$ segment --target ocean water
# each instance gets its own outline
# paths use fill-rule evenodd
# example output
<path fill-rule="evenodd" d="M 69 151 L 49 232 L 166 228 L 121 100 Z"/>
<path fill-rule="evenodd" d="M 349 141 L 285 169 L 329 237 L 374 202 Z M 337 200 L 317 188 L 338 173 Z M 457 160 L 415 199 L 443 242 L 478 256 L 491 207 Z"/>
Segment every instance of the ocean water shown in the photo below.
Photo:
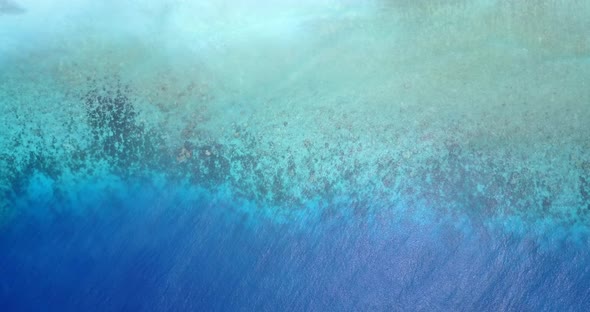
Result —
<path fill-rule="evenodd" d="M 590 51 L 590 2 L 569 0 L 516 1 L 504 0 L 346 0 L 132 1 L 0 0 L 0 311 L 587 311 L 590 307 Z"/>

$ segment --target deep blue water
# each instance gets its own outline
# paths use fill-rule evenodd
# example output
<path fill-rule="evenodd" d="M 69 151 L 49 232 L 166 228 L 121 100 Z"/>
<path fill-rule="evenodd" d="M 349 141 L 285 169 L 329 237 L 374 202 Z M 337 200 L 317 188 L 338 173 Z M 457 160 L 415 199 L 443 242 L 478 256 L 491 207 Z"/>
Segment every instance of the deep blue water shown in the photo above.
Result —
<path fill-rule="evenodd" d="M 590 1 L 546 0 L 283 0 L 131 1 L 109 0 L 0 0 L 0 311 L 590 311 Z"/>
<path fill-rule="evenodd" d="M 31 212 L 17 215 L 0 231 L 0 304 L 3 311 L 255 311 L 442 311 L 446 310 L 583 311 L 590 307 L 590 251 L 578 243 L 554 243 L 541 245 L 537 238 L 519 234 L 507 234 L 467 225 L 460 227 L 447 225 L 443 222 L 420 223 L 384 215 L 369 221 L 354 221 L 334 218 L 299 227 L 249 217 L 222 199 L 206 195 L 190 196 L 177 188 L 161 189 L 136 184 L 123 195 L 84 194 L 78 203 L 85 212 L 75 214 L 76 209 L 65 209 L 56 199 L 45 198 L 20 209 Z"/>

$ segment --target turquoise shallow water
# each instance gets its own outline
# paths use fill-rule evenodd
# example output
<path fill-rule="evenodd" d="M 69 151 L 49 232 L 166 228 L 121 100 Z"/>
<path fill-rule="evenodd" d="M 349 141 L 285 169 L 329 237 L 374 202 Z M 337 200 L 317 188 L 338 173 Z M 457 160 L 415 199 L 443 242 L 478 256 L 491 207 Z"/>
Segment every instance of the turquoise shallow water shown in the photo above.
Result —
<path fill-rule="evenodd" d="M 232 2 L 155 1 L 149 4 L 81 1 L 47 3 L 24 1 L 0 1 L 0 269 L 0 304 L 10 310 L 224 310 L 586 310 L 589 294 L 590 134 L 590 63 L 589 4 L 573 1 L 314 1 L 269 3 L 251 0 Z"/>

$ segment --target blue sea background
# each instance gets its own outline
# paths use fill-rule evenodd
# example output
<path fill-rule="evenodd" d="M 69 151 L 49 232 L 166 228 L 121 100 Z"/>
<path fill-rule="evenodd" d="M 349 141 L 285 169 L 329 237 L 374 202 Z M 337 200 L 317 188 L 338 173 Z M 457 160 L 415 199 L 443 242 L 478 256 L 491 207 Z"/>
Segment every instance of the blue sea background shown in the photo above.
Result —
<path fill-rule="evenodd" d="M 276 3 L 261 1 L 154 1 L 150 4 L 82 1 L 0 1 L 0 245 L 0 311 L 590 311 L 590 92 L 590 4 L 568 1 L 280 1 Z"/>
<path fill-rule="evenodd" d="M 1 241 L 2 304 L 5 311 L 34 310 L 106 311 L 132 310 L 181 311 L 255 310 L 259 311 L 290 310 L 340 311 L 375 310 L 584 310 L 588 305 L 590 273 L 590 254 L 585 247 L 574 243 L 560 242 L 542 247 L 534 237 L 496 233 L 477 228 L 458 228 L 440 223 L 418 223 L 384 216 L 373 221 L 355 220 L 336 220 L 306 224 L 304 228 L 253 219 L 241 213 L 222 197 L 213 198 L 196 190 L 191 194 L 179 187 L 164 190 L 138 184 L 114 198 L 90 193 L 87 200 L 76 203 L 87 207 L 83 216 L 69 213 L 56 201 L 29 203 L 23 209 L 53 211 L 44 217 L 20 216 L 2 229 Z"/>

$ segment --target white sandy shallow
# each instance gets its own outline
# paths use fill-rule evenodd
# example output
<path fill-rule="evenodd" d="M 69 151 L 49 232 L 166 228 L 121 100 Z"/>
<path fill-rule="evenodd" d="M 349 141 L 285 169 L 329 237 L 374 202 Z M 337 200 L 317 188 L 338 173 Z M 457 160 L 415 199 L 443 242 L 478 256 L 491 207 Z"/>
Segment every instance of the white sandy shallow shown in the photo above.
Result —
<path fill-rule="evenodd" d="M 356 212 L 359 216 L 394 207 L 425 216 L 432 210 L 461 219 L 465 217 L 514 229 L 527 224 L 542 228 L 548 224 L 578 228 L 587 226 L 590 203 L 590 25 L 590 4 L 583 1 L 297 1 L 270 2 L 252 1 L 176 1 L 132 2 L 60 1 L 21 1 L 22 13 L 0 15 L 0 117 L 5 126 L 0 135 L 2 150 L 0 183 L 6 199 L 18 196 L 13 189 L 17 180 L 55 184 L 53 192 L 63 192 L 70 185 L 116 171 L 115 158 L 127 157 L 125 139 L 120 153 L 94 152 L 103 141 L 94 141 L 86 100 L 90 90 L 127 85 L 129 100 L 136 115 L 132 120 L 147 130 L 134 130 L 139 137 L 155 132 L 160 139 L 156 150 L 164 156 L 165 171 L 217 190 L 228 188 L 237 199 L 246 200 L 284 222 L 293 214 L 323 215 L 315 210 L 343 205 L 368 207 Z M 141 168 L 140 160 L 131 161 L 129 168 Z M 140 170 L 163 171 L 154 166 Z M 8 211 L 12 204 L 8 199 L 4 205 Z"/>

